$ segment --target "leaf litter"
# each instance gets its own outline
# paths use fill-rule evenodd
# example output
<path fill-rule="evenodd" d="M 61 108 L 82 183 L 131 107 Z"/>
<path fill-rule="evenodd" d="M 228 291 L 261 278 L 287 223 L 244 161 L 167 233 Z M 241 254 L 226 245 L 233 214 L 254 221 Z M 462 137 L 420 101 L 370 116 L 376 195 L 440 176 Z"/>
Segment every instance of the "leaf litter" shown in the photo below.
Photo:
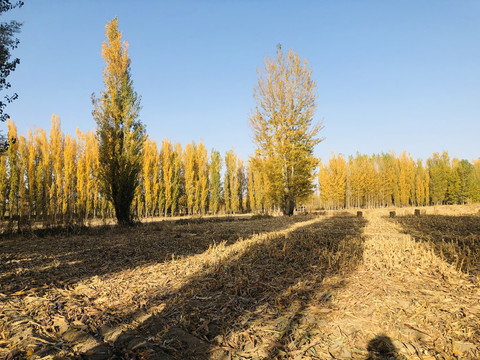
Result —
<path fill-rule="evenodd" d="M 109 228 L 102 230 L 90 229 L 78 235 L 19 236 L 0 241 L 0 358 L 19 359 L 337 359 L 472 359 L 480 358 L 480 294 L 476 278 L 451 261 L 454 257 L 441 257 L 432 239 L 418 240 L 420 225 L 413 229 L 403 223 L 404 217 L 386 218 L 387 211 L 367 210 L 363 219 L 346 212 L 330 212 L 326 215 L 283 218 L 225 219 L 151 223 L 128 229 Z M 454 236 L 478 239 L 479 233 L 474 222 Z M 457 230 L 465 222 L 458 216 Z"/>

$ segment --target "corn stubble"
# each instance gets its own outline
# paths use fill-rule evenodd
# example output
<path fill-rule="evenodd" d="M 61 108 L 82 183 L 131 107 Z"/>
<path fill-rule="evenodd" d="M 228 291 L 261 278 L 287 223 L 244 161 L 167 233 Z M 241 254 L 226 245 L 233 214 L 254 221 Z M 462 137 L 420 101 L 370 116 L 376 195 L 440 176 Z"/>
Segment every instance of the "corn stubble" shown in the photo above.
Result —
<path fill-rule="evenodd" d="M 401 215 L 414 210 L 398 210 L 396 218 L 388 218 L 388 210 L 365 210 L 361 219 L 353 212 L 332 212 L 319 216 L 219 218 L 151 223 L 131 229 L 90 229 L 81 234 L 68 236 L 52 235 L 41 238 L 14 238 L 1 241 L 0 308 L 0 357 L 37 358 L 236 359 L 472 359 L 480 357 L 480 294 L 478 284 L 478 260 L 479 220 L 476 208 L 464 207 L 447 216 L 448 207 L 419 217 Z"/>

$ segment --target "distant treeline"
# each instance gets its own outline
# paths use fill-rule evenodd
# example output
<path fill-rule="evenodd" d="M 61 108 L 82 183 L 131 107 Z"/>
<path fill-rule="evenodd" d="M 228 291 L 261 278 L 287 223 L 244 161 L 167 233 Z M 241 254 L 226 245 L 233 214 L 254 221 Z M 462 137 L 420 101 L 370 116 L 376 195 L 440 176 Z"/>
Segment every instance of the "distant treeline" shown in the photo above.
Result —
<path fill-rule="evenodd" d="M 26 137 L 17 135 L 16 126 L 12 121 L 8 121 L 8 139 L 17 139 L 0 158 L 0 219 L 21 219 L 25 221 L 40 221 L 54 224 L 65 222 L 82 222 L 87 219 L 114 217 L 114 210 L 103 194 L 98 175 L 99 159 L 98 140 L 94 132 L 77 132 L 76 137 L 62 133 L 59 118 L 54 115 L 49 135 L 42 129 L 37 129 Z M 147 139 L 144 145 L 140 183 L 132 206 L 136 217 L 215 214 L 219 213 L 266 212 L 274 211 L 275 202 L 266 172 L 262 170 L 266 165 L 258 158 L 252 157 L 245 163 L 231 150 L 224 156 L 214 149 L 209 154 L 202 142 L 187 144 L 184 149 L 179 143 L 174 144 L 164 138 L 159 149 L 155 141 Z M 321 207 L 328 209 L 351 207 L 371 207 L 466 203 L 480 200 L 480 159 L 472 163 L 465 160 L 450 159 L 447 153 L 435 154 L 423 164 L 402 153 L 398 158 L 393 154 L 369 156 L 359 154 L 346 160 L 342 155 L 333 155 L 328 162 L 321 165 L 318 173 Z"/>
<path fill-rule="evenodd" d="M 18 139 L 9 145 L 8 151 L 0 157 L 0 219 L 15 218 L 56 223 L 84 220 L 94 218 L 109 218 L 114 216 L 114 208 L 103 194 L 102 185 L 98 178 L 99 156 L 98 140 L 94 131 L 86 132 L 77 131 L 76 137 L 62 134 L 59 117 L 53 115 L 49 137 L 44 129 L 37 129 L 33 132 L 29 131 L 27 138 L 17 135 L 16 125 L 11 121 L 8 122 L 8 139 Z M 187 144 L 183 150 L 179 143 L 173 144 L 168 140 L 164 139 L 159 150 L 156 143 L 147 138 L 144 144 L 140 185 L 137 189 L 132 207 L 136 216 L 140 217 L 179 215 L 201 215 L 209 213 L 234 213 L 264 209 L 263 201 L 256 199 L 250 207 L 250 200 L 255 196 L 249 197 L 247 176 L 248 170 L 232 149 L 223 157 L 215 149 L 209 155 L 202 142 Z M 254 176 L 250 175 L 252 185 Z"/>
<path fill-rule="evenodd" d="M 369 156 L 359 154 L 351 156 L 347 160 L 341 155 L 332 155 L 328 162 L 322 164 L 319 171 L 320 199 L 322 206 L 327 209 L 333 209 L 353 207 L 415 206 L 446 204 L 461 204 L 480 201 L 480 159 L 474 160 L 473 164 L 467 160 L 451 159 L 446 151 L 441 154 L 436 153 L 424 162 L 420 160 L 416 161 L 404 152 L 398 157 L 393 153 Z"/>

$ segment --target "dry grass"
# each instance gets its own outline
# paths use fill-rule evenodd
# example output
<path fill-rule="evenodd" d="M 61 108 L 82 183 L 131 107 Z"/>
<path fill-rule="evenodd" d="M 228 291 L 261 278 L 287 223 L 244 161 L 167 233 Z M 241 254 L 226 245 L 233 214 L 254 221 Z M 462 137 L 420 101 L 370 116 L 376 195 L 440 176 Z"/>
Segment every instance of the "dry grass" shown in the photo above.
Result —
<path fill-rule="evenodd" d="M 354 213 L 334 213 L 314 217 L 221 219 L 150 223 L 131 229 L 107 228 L 87 229 L 76 235 L 46 234 L 42 237 L 18 237 L 0 241 L 0 358 L 167 359 L 435 359 L 480 358 L 480 294 L 477 281 L 473 278 L 478 264 L 478 218 L 457 215 L 478 213 L 475 207 L 427 208 L 427 215 L 415 218 L 401 214 L 413 214 L 413 209 L 397 209 L 398 218 L 387 219 L 388 210 L 366 210 L 363 218 L 357 218 Z M 460 265 L 453 260 L 469 252 L 470 257 Z M 451 214 L 448 218 L 433 216 L 433 212 Z M 443 234 L 443 243 L 436 234 Z"/>
<path fill-rule="evenodd" d="M 402 226 L 403 232 L 412 235 L 417 242 L 424 242 L 432 249 L 439 258 L 454 266 L 456 270 L 461 271 L 472 276 L 474 281 L 479 281 L 480 271 L 480 216 L 476 215 L 426 215 L 419 217 L 409 215 L 397 219 L 398 223 Z"/>

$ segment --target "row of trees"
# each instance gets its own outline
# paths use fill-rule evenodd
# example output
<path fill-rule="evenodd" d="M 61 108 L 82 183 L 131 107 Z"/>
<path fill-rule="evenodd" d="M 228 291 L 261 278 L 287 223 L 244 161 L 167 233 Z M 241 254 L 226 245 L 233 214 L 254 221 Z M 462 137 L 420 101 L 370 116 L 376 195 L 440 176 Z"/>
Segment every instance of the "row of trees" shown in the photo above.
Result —
<path fill-rule="evenodd" d="M 254 89 L 256 104 L 249 123 L 257 149 L 246 164 L 231 150 L 223 157 L 215 149 L 209 154 L 202 143 L 183 146 L 164 140 L 160 148 L 147 137 L 145 127 L 139 119 L 140 97 L 133 89 L 127 43 L 122 41 L 116 17 L 106 25 L 106 40 L 102 45 L 104 88 L 98 98 L 92 97 L 94 105 L 93 116 L 97 124 L 97 132 L 77 133 L 76 138 L 61 133 L 59 118 L 53 116 L 49 138 L 44 130 L 39 130 L 25 138 L 17 135 L 15 125 L 10 120 L 8 139 L 19 139 L 9 144 L 7 154 L 0 159 L 0 217 L 27 219 L 50 219 L 55 222 L 115 216 L 120 224 L 131 224 L 133 217 L 182 214 L 231 213 L 250 211 L 260 212 L 281 211 L 286 215 L 293 214 L 295 206 L 309 197 L 315 189 L 314 180 L 320 161 L 314 154 L 314 147 L 323 139 L 317 138 L 323 123 L 314 121 L 316 106 L 316 86 L 307 63 L 291 50 L 285 55 L 278 44 L 276 58 L 266 58 L 263 71 L 258 71 L 258 82 Z M 319 176 L 321 201 L 326 208 L 422 205 L 445 203 L 460 203 L 479 200 L 478 163 L 474 166 L 467 161 L 450 160 L 446 153 L 428 158 L 426 166 L 403 153 L 398 158 L 392 154 L 374 156 L 358 155 L 345 160 L 341 155 L 333 156 L 328 163 L 320 166 Z"/>
<path fill-rule="evenodd" d="M 471 163 L 466 160 L 451 159 L 446 151 L 441 154 L 436 153 L 424 163 L 420 160 L 416 161 L 404 152 L 398 156 L 393 153 L 369 156 L 358 154 L 354 156 L 350 156 L 347 160 L 341 155 L 332 154 L 329 160 L 321 165 L 318 177 L 320 186 L 320 199 L 323 207 L 330 209 L 349 207 L 409 206 L 410 205 L 421 206 L 433 204 L 461 204 L 480 201 L 480 159 Z"/>
<path fill-rule="evenodd" d="M 249 210 L 259 211 L 280 210 L 289 215 L 293 214 L 296 202 L 312 193 L 317 159 L 313 154 L 314 146 L 322 140 L 316 138 L 322 123 L 316 124 L 312 120 L 316 107 L 316 84 L 311 78 L 311 69 L 291 49 L 285 56 L 279 44 L 275 59 L 266 58 L 264 73 L 260 72 L 254 94 L 257 104 L 250 120 L 257 149 L 246 170 L 232 150 L 225 155 L 224 182 L 221 181 L 222 158 L 218 152 L 212 151 L 210 159 L 203 144 L 188 144 L 184 149 L 165 140 L 159 152 L 156 143 L 148 140 L 144 126 L 139 119 L 140 97 L 134 90 L 131 78 L 128 46 L 118 29 L 118 20 L 115 18 L 106 25 L 106 40 L 102 45 L 102 56 L 105 62 L 103 74 L 105 88 L 98 97 L 92 96 L 94 107 L 93 116 L 97 124 L 96 133 L 77 133 L 77 138 L 62 136 L 59 119 L 54 115 L 49 140 L 43 130 L 28 135 L 28 140 L 20 136 L 17 143 L 10 141 L 7 157 L 2 157 L 0 171 L 0 216 L 42 219 L 84 219 L 89 217 L 115 215 L 119 224 L 131 224 L 133 216 L 216 213 L 221 210 L 227 213 Z M 15 124 L 9 121 L 9 139 L 17 139 Z"/>
<path fill-rule="evenodd" d="M 0 218 L 15 217 L 37 221 L 64 222 L 115 216 L 115 209 L 102 189 L 102 180 L 98 176 L 100 165 L 99 138 L 93 131 L 85 132 L 77 130 L 76 137 L 62 133 L 59 117 L 53 115 L 50 132 L 40 129 L 28 133 L 28 137 L 18 136 L 15 123 L 8 121 L 8 138 L 17 138 L 16 143 L 11 143 L 5 155 L 0 158 Z M 136 217 L 169 216 L 182 214 L 199 215 L 211 213 L 267 212 L 281 208 L 276 201 L 274 187 L 265 168 L 270 165 L 262 157 L 254 156 L 245 163 L 231 150 L 223 156 L 217 151 L 208 152 L 203 143 L 191 143 L 182 148 L 181 144 L 164 139 L 159 147 L 155 141 L 146 138 L 141 149 L 143 155 L 133 199 L 132 212 Z M 329 160 L 320 165 L 318 177 L 321 203 L 323 208 L 334 209 L 347 207 L 418 206 L 433 204 L 457 204 L 480 201 L 480 159 L 471 163 L 466 160 L 450 159 L 448 153 L 434 154 L 426 162 L 416 161 L 404 152 L 397 157 L 394 153 L 369 156 L 359 154 L 345 158 L 341 155 L 332 155 Z"/>
<path fill-rule="evenodd" d="M 99 217 L 112 217 L 116 210 L 105 194 L 103 188 L 102 180 L 99 176 L 101 164 L 98 136 L 92 131 L 84 132 L 77 130 L 76 137 L 62 133 L 59 117 L 53 115 L 49 136 L 44 129 L 38 129 L 33 132 L 29 132 L 27 137 L 18 136 L 15 124 L 9 119 L 8 124 L 8 137 L 18 139 L 11 143 L 5 155 L 0 157 L 0 218 L 17 216 L 23 219 L 44 220 L 55 222 L 78 220 Z M 184 148 L 178 143 L 174 144 L 164 138 L 159 149 L 156 142 L 146 138 L 141 149 L 142 154 L 139 174 L 134 191 L 132 211 L 136 217 L 166 216 L 182 214 L 233 213 L 251 211 L 247 172 L 244 162 L 237 157 L 232 148 L 223 158 L 219 152 L 214 150 L 209 154 L 202 142 L 187 144 Z M 257 199 L 258 206 L 264 208 L 263 202 Z"/>
<path fill-rule="evenodd" d="M 169 149 L 167 144 L 162 144 L 161 156 L 157 158 L 156 145 L 147 142 L 144 125 L 139 121 L 140 98 L 134 90 L 130 72 L 130 60 L 127 53 L 129 44 L 122 41 L 116 17 L 106 25 L 106 39 L 102 45 L 102 54 L 105 64 L 103 74 L 105 87 L 98 98 L 93 97 L 94 109 L 93 116 L 97 123 L 98 152 L 99 156 L 98 176 L 102 193 L 114 207 L 119 224 L 128 224 L 132 222 L 131 204 L 135 200 L 137 214 L 173 213 L 183 205 L 187 214 L 204 214 L 209 208 L 213 213 L 217 212 L 222 202 L 222 194 L 220 178 L 220 155 L 214 151 L 209 165 L 207 152 L 203 145 L 188 144 L 182 154 L 178 147 Z M 225 157 L 225 177 L 223 189 L 224 212 L 234 212 L 252 208 L 258 211 L 273 207 L 282 210 L 284 214 L 292 215 L 296 202 L 312 193 L 314 174 L 318 159 L 313 155 L 314 146 L 322 140 L 316 137 L 322 126 L 314 123 L 313 118 L 316 107 L 316 84 L 311 78 L 311 70 L 292 49 L 285 55 L 278 44 L 276 59 L 265 58 L 265 72 L 259 72 L 258 83 L 253 92 L 257 105 L 250 120 L 257 149 L 249 166 L 251 189 L 246 192 L 247 182 L 243 162 L 238 160 L 232 150 Z"/>

